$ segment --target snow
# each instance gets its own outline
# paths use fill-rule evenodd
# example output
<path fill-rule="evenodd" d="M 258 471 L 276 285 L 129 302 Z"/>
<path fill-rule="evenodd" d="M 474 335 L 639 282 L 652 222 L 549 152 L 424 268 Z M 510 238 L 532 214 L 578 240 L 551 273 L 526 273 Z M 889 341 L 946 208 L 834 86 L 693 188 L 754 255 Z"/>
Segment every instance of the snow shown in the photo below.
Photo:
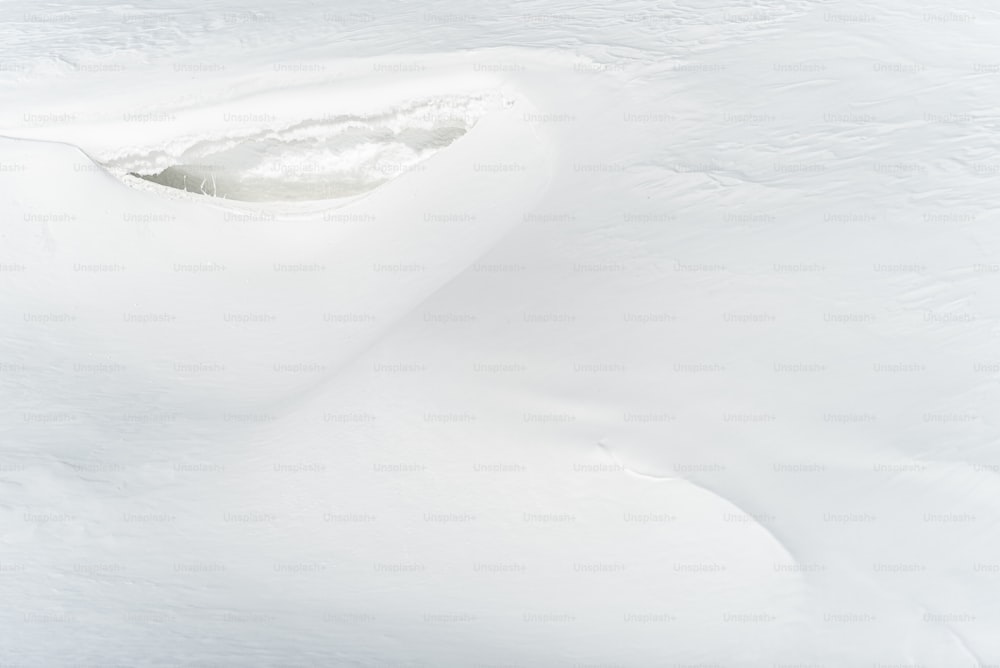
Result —
<path fill-rule="evenodd" d="M 997 473 L 998 286 L 993 78 L 999 70 L 996 11 L 975 1 L 944 9 L 890 2 L 876 6 L 798 2 L 592 5 L 534 0 L 503 5 L 269 3 L 5 4 L 0 17 L 0 272 L 0 666 L 986 666 L 1000 663 Z"/>

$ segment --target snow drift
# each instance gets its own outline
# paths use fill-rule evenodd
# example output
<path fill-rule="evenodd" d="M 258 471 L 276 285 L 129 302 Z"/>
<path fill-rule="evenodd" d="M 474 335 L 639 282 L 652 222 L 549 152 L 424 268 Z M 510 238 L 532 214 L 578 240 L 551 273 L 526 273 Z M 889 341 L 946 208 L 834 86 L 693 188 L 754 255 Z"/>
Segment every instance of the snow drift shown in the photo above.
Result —
<path fill-rule="evenodd" d="M 979 6 L 917 16 L 913 9 L 771 3 L 758 9 L 631 3 L 616 9 L 554 3 L 459 9 L 433 4 L 418 10 L 377 1 L 362 13 L 298 3 L 249 7 L 185 2 L 135 11 L 89 4 L 59 13 L 28 7 L 0 30 L 14 54 L 0 69 L 0 402 L 0 626 L 0 662 L 11 665 L 686 666 L 990 665 L 1000 660 L 997 627 L 996 375 L 997 275 L 989 79 L 995 19 Z"/>

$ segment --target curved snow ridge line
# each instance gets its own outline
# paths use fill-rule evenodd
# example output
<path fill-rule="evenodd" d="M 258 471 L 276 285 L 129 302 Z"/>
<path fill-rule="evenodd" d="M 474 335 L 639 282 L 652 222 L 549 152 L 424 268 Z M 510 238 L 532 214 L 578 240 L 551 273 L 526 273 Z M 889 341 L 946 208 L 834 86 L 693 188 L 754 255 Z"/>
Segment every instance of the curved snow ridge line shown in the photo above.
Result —
<path fill-rule="evenodd" d="M 628 474 L 644 479 L 656 482 L 679 482 L 691 485 L 732 506 L 741 516 L 749 518 L 753 526 L 758 527 L 785 553 L 795 572 L 804 577 L 808 575 L 808 570 L 802 567 L 802 562 L 792 549 L 787 541 L 780 538 L 774 530 L 763 522 L 754 514 L 749 512 L 736 503 L 732 499 L 718 491 L 692 481 L 686 478 L 646 473 L 625 465 L 605 441 L 601 440 L 597 444 L 600 449 L 619 467 Z"/>
<path fill-rule="evenodd" d="M 77 144 L 104 160 L 125 156 L 131 147 L 162 146 L 200 128 L 224 127 L 235 132 L 259 130 L 312 118 L 331 118 L 339 115 L 370 116 L 410 102 L 436 98 L 473 97 L 485 91 L 516 89 L 523 74 L 548 70 L 565 74 L 577 58 L 553 50 L 494 48 L 459 53 L 411 54 L 356 58 L 327 57 L 315 59 L 315 72 L 302 78 L 275 70 L 273 61 L 259 62 L 251 58 L 216 72 L 204 72 L 194 81 L 183 71 L 166 69 L 157 73 L 158 86 L 148 87 L 150 73 L 137 71 L 118 72 L 108 89 L 76 101 L 71 114 L 37 106 L 31 109 L 32 116 L 45 122 L 26 123 L 21 116 L 0 117 L 0 131 L 28 138 L 53 139 Z"/>

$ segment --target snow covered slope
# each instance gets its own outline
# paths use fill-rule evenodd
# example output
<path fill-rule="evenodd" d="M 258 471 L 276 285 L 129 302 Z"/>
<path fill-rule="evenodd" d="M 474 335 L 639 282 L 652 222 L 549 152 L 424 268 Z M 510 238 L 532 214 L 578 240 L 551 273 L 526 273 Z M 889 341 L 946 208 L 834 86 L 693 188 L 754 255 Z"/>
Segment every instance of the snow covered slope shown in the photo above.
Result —
<path fill-rule="evenodd" d="M 326 5 L 310 2 L 209 3 L 4 5 L 0 16 L 0 360 L 0 666 L 962 666 L 1000 665 L 1000 586 L 998 406 L 1000 299 L 995 78 L 1000 71 L 997 12 L 981 2 L 946 8 L 890 2 L 878 7 L 813 2 L 584 4 L 553 2 Z"/>

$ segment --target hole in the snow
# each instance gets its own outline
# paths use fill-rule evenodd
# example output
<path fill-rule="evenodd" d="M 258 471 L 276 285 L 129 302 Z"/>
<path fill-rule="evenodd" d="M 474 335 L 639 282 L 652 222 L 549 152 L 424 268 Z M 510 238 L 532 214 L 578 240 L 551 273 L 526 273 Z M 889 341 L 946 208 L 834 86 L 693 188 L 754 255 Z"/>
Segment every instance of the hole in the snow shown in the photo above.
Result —
<path fill-rule="evenodd" d="M 112 161 L 109 167 L 156 184 L 198 194 L 243 201 L 305 201 L 347 197 L 364 193 L 415 167 L 468 132 L 488 109 L 488 97 L 434 99 L 369 115 L 344 115 L 305 120 L 281 129 L 269 129 L 241 135 L 203 138 L 178 153 L 159 152 Z"/>

